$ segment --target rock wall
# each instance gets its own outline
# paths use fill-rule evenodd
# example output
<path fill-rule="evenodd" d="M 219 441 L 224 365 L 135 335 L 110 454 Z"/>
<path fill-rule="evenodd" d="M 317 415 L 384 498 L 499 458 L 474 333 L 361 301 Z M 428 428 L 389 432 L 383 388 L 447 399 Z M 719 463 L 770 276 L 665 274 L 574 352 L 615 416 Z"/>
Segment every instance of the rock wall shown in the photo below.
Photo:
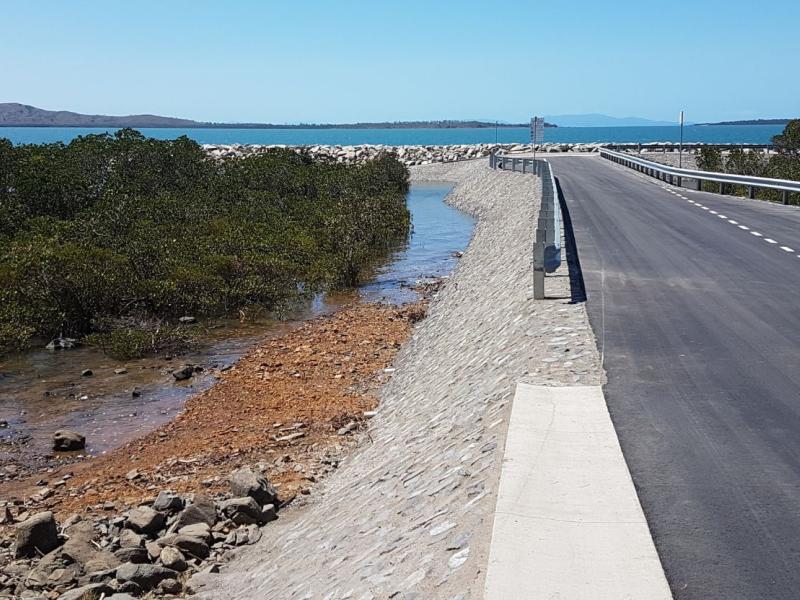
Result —
<path fill-rule="evenodd" d="M 315 145 L 308 146 L 264 145 L 235 145 L 203 145 L 204 149 L 214 158 L 256 155 L 275 148 L 289 148 L 299 153 L 307 153 L 316 160 L 325 160 L 340 163 L 363 163 L 383 153 L 393 153 L 405 164 L 409 166 L 476 159 L 486 157 L 494 150 L 514 153 L 533 152 L 532 144 L 473 144 L 451 145 L 421 145 L 399 146 L 372 145 L 336 146 Z M 538 152 L 597 152 L 603 144 L 543 144 L 537 147 Z"/>

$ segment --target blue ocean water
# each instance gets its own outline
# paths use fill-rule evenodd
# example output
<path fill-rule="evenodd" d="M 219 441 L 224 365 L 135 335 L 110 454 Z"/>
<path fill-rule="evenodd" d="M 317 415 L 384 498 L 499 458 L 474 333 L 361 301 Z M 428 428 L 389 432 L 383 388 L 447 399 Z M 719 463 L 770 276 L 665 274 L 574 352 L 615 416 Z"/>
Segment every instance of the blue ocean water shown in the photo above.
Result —
<path fill-rule="evenodd" d="M 144 135 L 161 139 L 172 139 L 184 134 L 200 143 L 217 144 L 285 144 L 289 145 L 312 144 L 338 145 L 373 144 L 396 145 L 428 145 L 482 143 L 528 143 L 530 139 L 529 128 L 516 128 L 398 129 L 181 129 L 144 128 L 140 130 Z M 643 127 L 569 127 L 549 128 L 545 130 L 545 142 L 583 143 L 598 142 L 678 142 L 680 134 L 677 126 Z M 729 125 L 725 126 L 688 126 L 684 128 L 684 141 L 714 143 L 769 143 L 772 136 L 783 131 L 783 125 Z M 77 136 L 115 130 L 100 128 L 19 127 L 0 127 L 0 138 L 6 137 L 16 144 L 25 143 L 68 142 Z"/>

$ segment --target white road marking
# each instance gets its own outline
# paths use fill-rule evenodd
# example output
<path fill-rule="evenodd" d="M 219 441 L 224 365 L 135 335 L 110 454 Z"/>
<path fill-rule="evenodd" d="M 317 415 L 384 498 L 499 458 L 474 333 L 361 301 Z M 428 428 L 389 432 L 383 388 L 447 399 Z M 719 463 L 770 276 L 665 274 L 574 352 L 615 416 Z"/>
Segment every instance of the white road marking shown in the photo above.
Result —
<path fill-rule="evenodd" d="M 762 234 L 756 231 L 750 231 L 751 234 L 758 237 L 762 237 Z"/>
<path fill-rule="evenodd" d="M 739 228 L 743 230 L 749 230 L 749 227 L 748 227 L 744 225 L 739 225 Z"/>
<path fill-rule="evenodd" d="M 787 246 L 781 246 L 780 248 L 785 251 L 788 252 L 792 252 L 793 254 L 794 250 L 793 249 Z"/>
<path fill-rule="evenodd" d="M 717 215 L 718 214 L 717 211 L 711 210 L 710 213 L 713 214 Z"/>
<path fill-rule="evenodd" d="M 731 224 L 738 225 L 738 222 L 734 220 L 730 219 L 727 221 Z"/>
<path fill-rule="evenodd" d="M 768 243 L 773 244 L 777 244 L 777 241 L 774 240 L 770 238 L 764 238 L 764 240 Z"/>
<path fill-rule="evenodd" d="M 722 219 L 727 219 L 727 216 L 722 214 L 719 214 L 718 217 Z"/>

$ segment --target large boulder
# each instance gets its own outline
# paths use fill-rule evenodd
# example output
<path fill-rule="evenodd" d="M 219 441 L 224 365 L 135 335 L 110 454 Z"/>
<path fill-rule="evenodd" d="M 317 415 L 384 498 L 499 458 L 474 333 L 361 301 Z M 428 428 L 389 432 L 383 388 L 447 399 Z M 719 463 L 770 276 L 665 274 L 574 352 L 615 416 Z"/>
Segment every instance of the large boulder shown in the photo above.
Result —
<path fill-rule="evenodd" d="M 260 522 L 261 516 L 261 507 L 250 495 L 242 498 L 235 498 L 224 501 L 220 504 L 221 512 L 237 525 L 246 525 Z"/>
<path fill-rule="evenodd" d="M 72 430 L 59 430 L 54 433 L 53 442 L 53 449 L 57 451 L 71 451 L 80 450 L 85 448 L 85 436 Z"/>
<path fill-rule="evenodd" d="M 168 490 L 164 490 L 159 493 L 153 504 L 153 509 L 164 512 L 173 511 L 182 509 L 184 505 L 183 499 L 179 496 Z"/>
<path fill-rule="evenodd" d="M 53 512 L 47 511 L 32 516 L 16 525 L 16 534 L 15 557 L 32 557 L 50 552 L 59 546 L 60 542 L 56 523 Z"/>
<path fill-rule="evenodd" d="M 117 568 L 116 574 L 116 579 L 122 583 L 131 582 L 137 585 L 143 591 L 147 591 L 155 587 L 162 581 L 168 579 L 174 579 L 178 576 L 177 572 L 159 565 L 143 564 L 126 563 Z"/>
<path fill-rule="evenodd" d="M 185 571 L 188 567 L 188 565 L 183 554 L 176 548 L 168 546 L 161 551 L 160 560 L 164 567 L 180 572 Z"/>
<path fill-rule="evenodd" d="M 154 534 L 164 528 L 166 520 L 163 514 L 147 506 L 139 506 L 129 511 L 127 520 L 125 526 L 137 532 L 145 534 Z"/>
<path fill-rule="evenodd" d="M 170 530 L 176 531 L 183 527 L 199 523 L 206 523 L 209 527 L 213 526 L 217 519 L 217 513 L 214 501 L 209 497 L 200 494 L 196 494 L 191 505 L 187 506 L 178 516 L 177 520 Z"/>
<path fill-rule="evenodd" d="M 180 550 L 183 554 L 192 556 L 197 558 L 204 559 L 208 557 L 210 553 L 210 549 L 206 541 L 195 537 L 179 534 L 178 533 L 171 541 L 169 545 Z"/>
<path fill-rule="evenodd" d="M 277 505 L 277 492 L 267 479 L 247 467 L 244 467 L 232 473 L 230 480 L 230 487 L 232 492 L 235 497 L 243 497 L 248 496 L 254 499 L 259 505 L 272 504 Z"/>
<path fill-rule="evenodd" d="M 87 598 L 99 598 L 105 594 L 107 596 L 114 591 L 110 586 L 105 583 L 94 583 L 70 590 L 59 596 L 59 600 L 84 600 Z"/>

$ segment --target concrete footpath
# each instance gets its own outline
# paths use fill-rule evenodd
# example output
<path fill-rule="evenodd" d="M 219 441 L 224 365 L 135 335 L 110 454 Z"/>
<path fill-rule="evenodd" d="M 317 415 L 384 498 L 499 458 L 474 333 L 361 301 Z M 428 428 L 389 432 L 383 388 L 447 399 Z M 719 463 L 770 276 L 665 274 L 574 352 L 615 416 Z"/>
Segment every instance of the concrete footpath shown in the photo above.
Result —
<path fill-rule="evenodd" d="M 485 587 L 485 600 L 532 599 L 606 600 L 625 599 L 668 600 L 671 594 L 611 421 L 600 386 L 549 387 L 519 384 L 515 393 L 505 447 Z"/>

